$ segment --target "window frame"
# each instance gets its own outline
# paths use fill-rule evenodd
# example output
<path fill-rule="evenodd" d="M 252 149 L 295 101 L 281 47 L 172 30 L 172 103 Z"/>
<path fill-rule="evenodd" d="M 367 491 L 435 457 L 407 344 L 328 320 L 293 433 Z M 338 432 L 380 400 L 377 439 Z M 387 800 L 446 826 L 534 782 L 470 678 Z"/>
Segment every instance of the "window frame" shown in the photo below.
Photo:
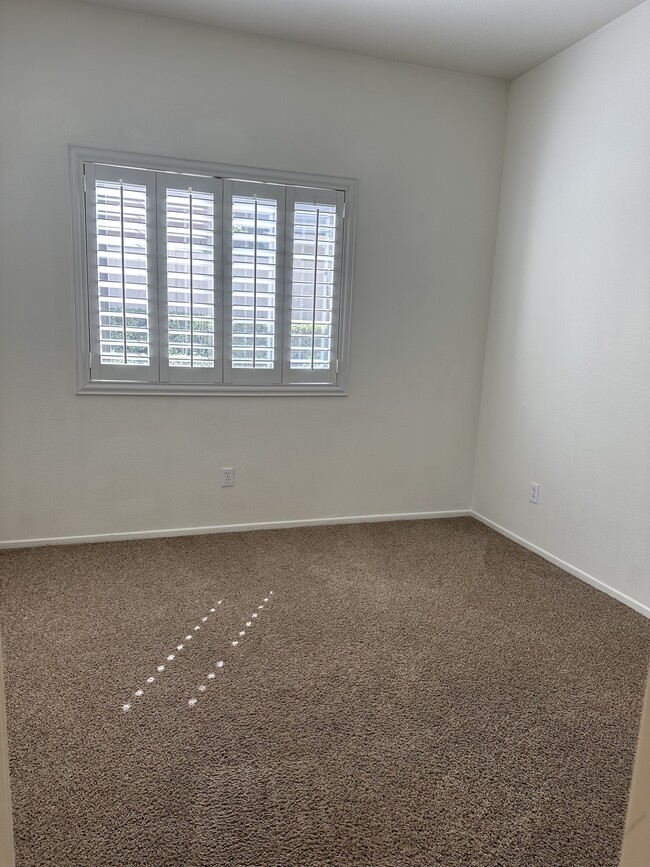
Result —
<path fill-rule="evenodd" d="M 73 254 L 77 394 L 210 395 L 248 396 L 281 395 L 307 396 L 348 394 L 348 378 L 355 223 L 358 183 L 357 179 L 291 172 L 83 147 L 69 145 L 69 158 L 72 210 Z M 246 382 L 247 377 L 236 377 L 236 382 L 179 382 L 104 380 L 92 379 L 92 335 L 90 317 L 94 302 L 90 292 L 89 269 L 95 252 L 87 249 L 85 163 L 122 167 L 125 171 L 138 170 L 175 173 L 216 180 L 216 187 L 244 184 L 250 182 L 277 184 L 283 187 L 321 189 L 344 196 L 343 218 L 340 230 L 341 255 L 338 318 L 334 332 L 335 368 L 326 382 L 276 382 L 258 383 Z M 282 250 L 277 251 L 283 265 L 277 271 L 281 275 L 279 304 L 285 304 L 284 315 L 281 308 L 278 331 L 282 334 L 282 350 L 277 358 L 280 374 L 286 377 L 288 353 L 287 331 L 291 313 L 285 309 L 290 292 L 285 286 L 285 276 L 289 274 L 291 238 L 288 230 L 292 217 L 286 220 L 287 231 Z M 154 265 L 156 298 L 166 296 L 166 283 L 163 273 L 163 256 L 159 245 L 156 251 Z M 230 301 L 215 274 L 215 313 L 218 305 L 224 323 Z M 154 330 L 163 334 L 165 311 L 160 304 Z M 218 235 L 220 245 L 226 236 L 226 213 Z M 230 250 L 224 260 L 224 285 L 229 270 Z M 152 339 L 152 351 L 158 364 L 156 340 Z M 219 249 L 222 257 L 226 251 L 225 243 Z M 160 221 L 159 210 L 154 203 L 154 209 Z M 290 198 L 287 191 L 287 214 Z"/>

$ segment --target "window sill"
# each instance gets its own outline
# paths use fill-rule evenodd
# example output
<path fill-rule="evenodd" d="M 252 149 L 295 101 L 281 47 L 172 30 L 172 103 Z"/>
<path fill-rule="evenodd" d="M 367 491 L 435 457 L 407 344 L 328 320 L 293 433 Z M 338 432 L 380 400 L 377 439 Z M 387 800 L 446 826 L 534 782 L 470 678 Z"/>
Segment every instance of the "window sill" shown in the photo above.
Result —
<path fill-rule="evenodd" d="M 237 396 L 346 396 L 348 392 L 344 384 L 300 384 L 282 385 L 278 384 L 268 385 L 235 385 L 150 383 L 114 381 L 91 381 L 77 389 L 77 394 L 148 395 L 223 396 L 237 397 Z"/>

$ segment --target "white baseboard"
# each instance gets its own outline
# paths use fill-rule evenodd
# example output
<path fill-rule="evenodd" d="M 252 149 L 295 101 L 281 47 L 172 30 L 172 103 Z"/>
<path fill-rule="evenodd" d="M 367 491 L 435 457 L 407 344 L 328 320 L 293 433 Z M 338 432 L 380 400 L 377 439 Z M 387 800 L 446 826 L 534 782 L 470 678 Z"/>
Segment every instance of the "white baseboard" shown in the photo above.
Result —
<path fill-rule="evenodd" d="M 343 524 L 432 519 L 468 516 L 472 513 L 468 510 L 447 510 L 443 511 L 330 517 L 222 525 L 113 533 L 0 541 L 0 548 L 13 548 L 115 541 L 235 532 Z"/>
<path fill-rule="evenodd" d="M 110 533 L 0 541 L 0 549 L 102 542 L 235 532 L 344 524 L 433 519 L 470 516 L 525 548 L 537 554 L 570 574 L 615 598 L 650 619 L 650 608 L 600 580 L 512 532 L 477 512 L 462 509 L 441 511 L 329 517 L 235 524 Z"/>
<path fill-rule="evenodd" d="M 473 511 L 469 514 L 482 523 L 525 548 L 533 552 L 572 575 L 602 591 L 650 619 L 650 607 L 647 606 L 578 568 L 512 532 L 479 513 Z"/>

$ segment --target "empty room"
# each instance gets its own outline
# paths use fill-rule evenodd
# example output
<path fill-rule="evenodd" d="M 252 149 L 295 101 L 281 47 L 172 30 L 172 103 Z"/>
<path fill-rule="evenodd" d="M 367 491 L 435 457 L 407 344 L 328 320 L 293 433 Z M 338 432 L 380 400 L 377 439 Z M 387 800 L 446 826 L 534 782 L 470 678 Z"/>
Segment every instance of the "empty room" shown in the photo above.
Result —
<path fill-rule="evenodd" d="M 650 867 L 650 13 L 650 0 L 118 0 L 0 0 L 0 867 Z"/>

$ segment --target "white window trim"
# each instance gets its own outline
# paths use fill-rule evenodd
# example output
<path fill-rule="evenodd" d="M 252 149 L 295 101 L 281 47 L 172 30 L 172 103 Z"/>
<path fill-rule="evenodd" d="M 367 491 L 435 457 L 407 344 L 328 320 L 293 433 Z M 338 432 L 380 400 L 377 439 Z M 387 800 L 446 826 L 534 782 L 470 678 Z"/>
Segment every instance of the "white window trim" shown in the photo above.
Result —
<path fill-rule="evenodd" d="M 248 396 L 291 395 L 296 396 L 347 395 L 354 247 L 354 234 L 358 181 L 354 179 L 270 170 L 81 147 L 70 145 L 69 151 L 72 203 L 73 259 L 75 298 L 76 367 L 77 394 L 210 395 Z M 84 163 L 99 163 L 164 172 L 171 171 L 213 178 L 229 178 L 281 184 L 292 187 L 309 187 L 340 191 L 345 197 L 342 244 L 341 287 L 337 334 L 336 377 L 334 383 L 271 383 L 266 384 L 129 382 L 91 380 L 90 351 L 91 342 L 84 178 Z"/>

